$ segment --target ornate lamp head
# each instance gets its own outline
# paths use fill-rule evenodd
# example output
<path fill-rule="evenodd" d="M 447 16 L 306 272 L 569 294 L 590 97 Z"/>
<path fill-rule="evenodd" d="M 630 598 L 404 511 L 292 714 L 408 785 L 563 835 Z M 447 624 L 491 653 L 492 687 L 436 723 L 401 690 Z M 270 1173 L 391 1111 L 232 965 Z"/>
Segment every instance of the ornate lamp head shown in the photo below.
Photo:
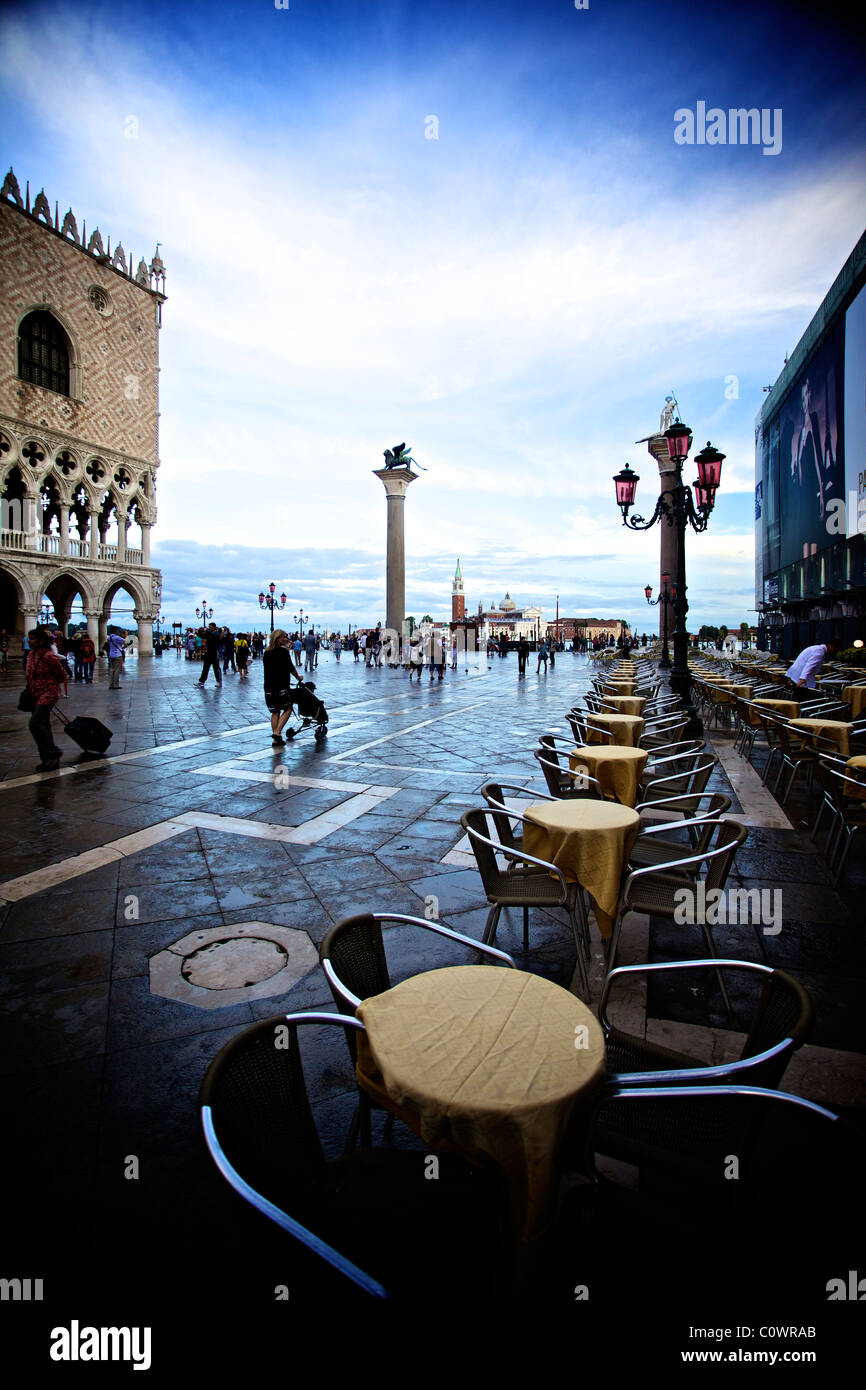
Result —
<path fill-rule="evenodd" d="M 692 441 L 692 431 L 680 421 L 678 419 L 663 432 L 667 442 L 669 454 L 672 461 L 681 463 L 687 457 Z"/>
<path fill-rule="evenodd" d="M 622 510 L 624 522 L 629 511 L 634 502 L 637 484 L 639 477 L 630 467 L 627 462 L 625 466 L 613 479 L 615 485 L 617 506 Z"/>

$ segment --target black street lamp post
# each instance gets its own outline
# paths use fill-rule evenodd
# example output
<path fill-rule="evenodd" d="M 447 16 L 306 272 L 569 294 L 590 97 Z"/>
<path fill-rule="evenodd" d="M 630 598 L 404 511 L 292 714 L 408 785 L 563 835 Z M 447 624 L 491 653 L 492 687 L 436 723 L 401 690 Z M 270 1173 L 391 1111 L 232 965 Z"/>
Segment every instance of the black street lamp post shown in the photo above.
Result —
<path fill-rule="evenodd" d="M 275 597 L 276 587 L 275 583 L 271 582 L 268 587 L 268 593 L 261 591 L 258 596 L 260 608 L 270 611 L 270 631 L 274 632 L 274 610 L 280 611 L 285 608 L 287 600 L 286 593 L 281 593 L 279 600 Z"/>
<path fill-rule="evenodd" d="M 310 620 L 310 616 L 308 613 L 305 619 L 303 608 L 299 608 L 299 613 L 294 615 L 294 622 L 299 625 L 300 636 L 303 640 L 303 632 L 305 621 L 309 626 Z"/>
<path fill-rule="evenodd" d="M 662 654 L 659 664 L 660 669 L 669 670 L 671 666 L 668 643 L 668 608 L 675 602 L 677 591 L 676 584 L 669 589 L 669 572 L 664 572 L 662 576 L 663 588 L 656 599 L 652 600 L 652 585 L 645 586 L 645 592 L 646 600 L 649 606 L 657 606 L 662 605 Z"/>
<path fill-rule="evenodd" d="M 629 518 L 628 513 L 634 502 L 638 476 L 627 464 L 614 479 L 617 505 L 621 508 L 624 525 L 634 530 L 647 530 L 662 519 L 677 529 L 678 542 L 673 604 L 677 623 L 673 634 L 674 658 L 670 681 L 671 689 L 681 697 L 689 716 L 689 733 L 698 733 L 702 731 L 701 721 L 691 703 L 691 680 L 688 669 L 688 636 L 686 624 L 688 609 L 685 556 L 685 535 L 687 522 L 697 533 L 705 530 L 715 503 L 716 492 L 720 484 L 721 466 L 725 456 L 708 443 L 695 458 L 699 476 L 691 487 L 682 482 L 682 471 L 692 443 L 692 431 L 678 419 L 664 432 L 676 476 L 674 488 L 661 492 L 649 521 L 638 515 Z"/>
<path fill-rule="evenodd" d="M 196 616 L 203 624 L 209 621 L 213 615 L 213 607 L 208 608 L 206 601 L 202 600 L 200 607 L 196 607 Z"/>

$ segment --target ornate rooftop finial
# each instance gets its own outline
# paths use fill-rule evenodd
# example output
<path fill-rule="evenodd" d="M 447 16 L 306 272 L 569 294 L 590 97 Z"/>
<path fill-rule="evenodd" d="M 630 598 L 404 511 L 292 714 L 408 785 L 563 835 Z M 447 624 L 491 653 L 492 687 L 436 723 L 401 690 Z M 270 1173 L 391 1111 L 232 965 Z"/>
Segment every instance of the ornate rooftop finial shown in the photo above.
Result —
<path fill-rule="evenodd" d="M 460 565 L 460 560 L 458 556 L 456 571 L 455 569 L 455 579 L 462 580 L 462 575 Z"/>
<path fill-rule="evenodd" d="M 7 199 L 13 201 L 19 208 L 23 208 L 24 205 L 17 179 L 11 166 L 5 178 L 0 193 L 0 198 Z"/>

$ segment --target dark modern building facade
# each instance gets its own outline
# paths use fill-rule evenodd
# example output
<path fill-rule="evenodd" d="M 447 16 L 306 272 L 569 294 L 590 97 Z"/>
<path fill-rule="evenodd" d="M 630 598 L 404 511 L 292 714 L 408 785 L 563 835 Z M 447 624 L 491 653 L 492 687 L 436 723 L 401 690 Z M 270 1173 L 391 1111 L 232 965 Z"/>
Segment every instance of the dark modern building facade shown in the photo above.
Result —
<path fill-rule="evenodd" d="M 858 638 L 866 639 L 866 288 L 866 236 L 864 232 L 770 392 L 756 421 L 755 522 L 756 605 L 759 615 L 759 646 L 791 656 L 808 644 L 833 638 L 845 648 Z"/>

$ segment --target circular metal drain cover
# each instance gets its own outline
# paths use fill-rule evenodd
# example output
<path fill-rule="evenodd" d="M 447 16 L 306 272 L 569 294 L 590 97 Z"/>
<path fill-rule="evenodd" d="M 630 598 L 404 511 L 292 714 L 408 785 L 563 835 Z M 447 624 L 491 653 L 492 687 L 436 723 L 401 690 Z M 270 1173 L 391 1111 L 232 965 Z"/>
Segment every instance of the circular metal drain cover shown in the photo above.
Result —
<path fill-rule="evenodd" d="M 181 969 L 183 979 L 202 988 L 224 990 L 243 988 L 267 980 L 285 968 L 288 962 L 288 952 L 277 942 L 256 937 L 211 942 L 184 958 Z"/>

